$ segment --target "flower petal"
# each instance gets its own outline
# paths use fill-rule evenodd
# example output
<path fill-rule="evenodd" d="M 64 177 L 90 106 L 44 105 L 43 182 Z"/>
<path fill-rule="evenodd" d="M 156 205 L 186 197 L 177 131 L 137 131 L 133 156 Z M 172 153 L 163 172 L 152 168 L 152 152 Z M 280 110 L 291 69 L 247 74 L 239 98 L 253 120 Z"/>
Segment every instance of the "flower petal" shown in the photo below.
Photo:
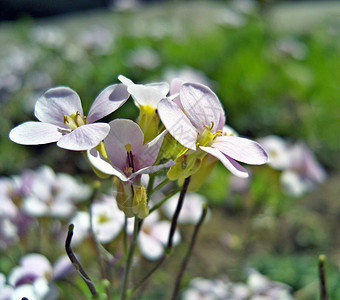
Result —
<path fill-rule="evenodd" d="M 233 174 L 236 176 L 244 178 L 248 177 L 248 172 L 239 164 L 231 158 L 225 155 L 219 150 L 215 148 L 210 147 L 206 147 L 200 146 L 200 149 L 214 156 L 221 161 L 224 166 Z"/>
<path fill-rule="evenodd" d="M 89 161 L 94 167 L 100 171 L 105 174 L 116 176 L 121 180 L 124 181 L 128 181 L 128 179 L 123 172 L 116 168 L 110 163 L 103 158 L 96 149 L 92 149 L 87 151 L 87 157 Z"/>
<path fill-rule="evenodd" d="M 168 131 L 164 129 L 164 131 L 154 138 L 154 139 L 147 143 L 143 145 L 143 150 L 139 157 L 139 168 L 144 168 L 144 167 L 153 165 L 157 157 L 164 138 Z"/>
<path fill-rule="evenodd" d="M 46 91 L 37 101 L 35 108 L 35 117 L 42 122 L 50 123 L 59 126 L 63 128 L 67 128 L 63 120 L 64 115 L 68 115 L 75 114 L 78 110 L 83 117 L 83 112 L 80 99 L 77 93 L 73 90 L 67 87 L 60 87 L 52 88 Z"/>
<path fill-rule="evenodd" d="M 140 234 L 138 238 L 138 242 L 139 248 L 141 252 L 144 257 L 150 260 L 155 260 L 159 258 L 163 255 L 164 251 L 164 248 L 161 242 L 154 238 L 154 237 L 147 234 L 143 232 L 140 232 Z"/>
<path fill-rule="evenodd" d="M 14 142 L 19 144 L 28 145 L 34 145 L 45 144 L 55 142 L 59 140 L 63 135 L 64 129 L 52 124 L 40 122 L 29 121 L 22 124 L 12 129 L 9 134 L 9 138 Z"/>
<path fill-rule="evenodd" d="M 118 80 L 120 80 L 123 84 L 127 86 L 135 84 L 134 83 L 134 82 L 128 78 L 122 75 L 120 75 L 118 76 Z"/>
<path fill-rule="evenodd" d="M 91 149 L 95 147 L 109 134 L 110 128 L 108 124 L 104 123 L 96 123 L 94 124 L 87 124 L 79 127 L 74 130 L 70 133 L 61 137 L 57 143 L 58 146 L 65 149 L 78 151 L 82 151 Z"/>
<path fill-rule="evenodd" d="M 149 86 L 137 84 L 133 84 L 128 86 L 128 92 L 131 94 L 137 105 L 142 106 L 147 106 L 147 105 L 156 109 L 158 104 L 161 99 L 165 98 L 166 94 L 163 94 L 159 89 L 152 86 Z"/>
<path fill-rule="evenodd" d="M 158 112 L 161 120 L 171 135 L 179 142 L 184 146 L 192 150 L 196 150 L 196 146 L 197 132 L 195 128 L 191 123 L 187 116 L 183 112 L 177 104 L 167 99 L 160 100 L 158 107 Z"/>
<path fill-rule="evenodd" d="M 219 149 L 223 153 L 232 158 L 238 161 L 249 164 L 257 165 L 264 164 L 268 161 L 268 157 L 266 153 L 262 147 L 257 143 L 251 140 L 244 138 L 233 136 L 218 136 L 211 147 Z"/>
<path fill-rule="evenodd" d="M 107 154 L 113 165 L 121 170 L 127 166 L 127 151 L 125 147 L 127 144 L 131 145 L 131 150 L 137 161 L 139 156 L 142 152 L 144 135 L 141 130 L 139 126 L 134 122 L 130 120 L 124 119 L 115 119 L 109 123 L 111 129 L 109 135 L 105 138 L 104 143 Z M 135 167 L 138 169 L 138 166 Z"/>
<path fill-rule="evenodd" d="M 171 160 L 169 160 L 169 161 L 163 164 L 161 164 L 153 166 L 149 166 L 139 170 L 131 175 L 129 178 L 130 179 L 132 179 L 139 175 L 144 174 L 148 174 L 157 172 L 162 169 L 170 167 L 175 164 L 175 161 Z"/>
<path fill-rule="evenodd" d="M 92 123 L 106 116 L 114 111 L 124 104 L 129 97 L 129 93 L 127 91 L 127 87 L 123 84 L 115 84 L 107 87 L 99 94 L 91 106 L 87 118 L 87 123 Z"/>
<path fill-rule="evenodd" d="M 180 92 L 180 100 L 186 114 L 195 128 L 199 131 L 204 131 L 204 125 L 211 126 L 212 122 L 214 123 L 212 130 L 213 132 L 217 130 L 220 122 L 221 116 L 224 115 L 223 109 L 219 100 L 215 94 L 207 87 L 201 84 L 195 83 L 186 83 L 181 86 Z"/>

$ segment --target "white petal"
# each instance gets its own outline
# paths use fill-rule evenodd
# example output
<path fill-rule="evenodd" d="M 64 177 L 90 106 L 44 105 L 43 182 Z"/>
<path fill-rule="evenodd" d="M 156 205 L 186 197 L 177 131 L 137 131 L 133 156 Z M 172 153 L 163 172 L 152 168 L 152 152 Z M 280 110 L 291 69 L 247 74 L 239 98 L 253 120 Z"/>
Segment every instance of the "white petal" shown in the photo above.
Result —
<path fill-rule="evenodd" d="M 40 121 L 53 124 L 65 128 L 67 128 L 63 121 L 63 116 L 68 115 L 75 114 L 78 110 L 83 117 L 83 112 L 80 99 L 77 93 L 71 89 L 67 87 L 55 87 L 57 88 L 52 88 L 45 92 L 38 100 L 35 106 L 35 115 Z"/>
<path fill-rule="evenodd" d="M 114 111 L 124 104 L 130 95 L 127 91 L 127 87 L 123 84 L 115 84 L 107 87 L 99 94 L 91 106 L 86 121 L 88 123 L 92 123 L 106 116 Z"/>
<path fill-rule="evenodd" d="M 158 222 L 152 226 L 150 234 L 155 238 L 160 241 L 163 245 L 166 245 L 168 241 L 169 234 L 171 225 L 171 223 L 167 221 L 161 221 L 159 222 Z M 173 238 L 173 245 L 176 245 L 180 243 L 181 238 L 178 230 L 176 228 Z"/>
<path fill-rule="evenodd" d="M 146 84 L 147 87 L 151 87 L 156 89 L 159 90 L 165 97 L 169 92 L 169 88 L 170 90 L 169 84 L 166 82 L 158 82 L 156 83 L 152 83 Z"/>
<path fill-rule="evenodd" d="M 200 146 L 200 149 L 214 156 L 222 162 L 222 163 L 230 172 L 239 177 L 245 178 L 248 177 L 248 172 L 239 164 L 231 158 L 225 155 L 219 150 L 215 148 L 209 147 L 204 147 Z"/>
<path fill-rule="evenodd" d="M 134 82 L 128 78 L 122 75 L 120 75 L 118 76 L 118 80 L 120 80 L 123 84 L 127 86 L 132 85 L 134 85 Z"/>
<path fill-rule="evenodd" d="M 32 145 L 45 144 L 55 142 L 59 140 L 63 135 L 62 131 L 65 130 L 53 124 L 46 123 L 29 121 L 22 124 L 12 129 L 9 134 L 9 138 L 14 142 L 19 144 L 28 145 Z"/>
<path fill-rule="evenodd" d="M 95 123 L 93 124 L 87 124 L 79 127 L 74 130 L 70 133 L 60 138 L 57 144 L 60 147 L 65 149 L 79 151 L 83 151 L 91 149 L 97 146 L 108 134 L 110 130 L 110 126 L 105 123 Z"/>
<path fill-rule="evenodd" d="M 139 175 L 144 174 L 148 174 L 157 172 L 162 169 L 170 167 L 175 164 L 175 161 L 171 160 L 170 159 L 167 163 L 163 164 L 161 164 L 153 166 L 146 167 L 137 171 L 138 172 L 133 173 L 129 178 L 130 179 L 132 179 Z"/>
<path fill-rule="evenodd" d="M 128 91 L 132 96 L 136 103 L 140 106 L 150 106 L 156 109 L 158 104 L 161 99 L 165 98 L 166 94 L 164 94 L 158 89 L 151 86 L 140 85 L 135 84 L 133 85 L 129 85 L 128 87 Z"/>
<path fill-rule="evenodd" d="M 192 150 L 196 150 L 196 146 L 197 132 L 195 128 L 191 123 L 187 116 L 183 112 L 177 104 L 173 102 L 166 99 L 160 101 L 158 108 L 158 112 L 161 120 L 166 128 L 173 137 L 180 143 L 184 146 Z"/>
<path fill-rule="evenodd" d="M 145 232 L 140 232 L 140 234 L 138 238 L 138 242 L 139 248 L 141 252 L 144 257 L 150 260 L 156 260 L 162 256 L 164 252 L 164 248 L 161 242 L 149 235 L 144 233 Z"/>
<path fill-rule="evenodd" d="M 190 120 L 194 127 L 200 131 L 204 131 L 204 125 L 211 126 L 213 121 L 214 125 L 212 131 L 216 131 L 220 123 L 220 119 L 224 116 L 224 112 L 220 102 L 216 95 L 207 87 L 203 85 L 195 83 L 186 83 L 181 86 L 180 92 L 180 100 L 186 114 Z"/>
<path fill-rule="evenodd" d="M 100 171 L 105 174 L 116 176 L 121 180 L 124 181 L 128 181 L 128 179 L 123 172 L 122 172 L 117 168 L 116 168 L 110 163 L 100 156 L 100 155 L 96 149 L 92 149 L 87 151 L 87 156 L 89 161 L 94 167 Z"/>
<path fill-rule="evenodd" d="M 232 158 L 238 161 L 250 164 L 258 165 L 266 163 L 268 159 L 267 155 L 263 148 L 257 143 L 251 140 L 239 137 L 233 136 L 218 136 L 215 140 L 212 147 L 219 149 L 223 153 Z"/>

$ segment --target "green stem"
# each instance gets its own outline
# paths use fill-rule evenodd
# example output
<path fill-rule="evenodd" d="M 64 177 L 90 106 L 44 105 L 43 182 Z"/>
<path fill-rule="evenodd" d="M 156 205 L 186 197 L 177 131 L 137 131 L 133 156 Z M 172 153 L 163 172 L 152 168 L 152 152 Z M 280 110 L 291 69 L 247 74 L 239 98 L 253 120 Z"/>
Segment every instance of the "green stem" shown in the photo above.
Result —
<path fill-rule="evenodd" d="M 155 176 L 154 174 L 150 174 L 149 179 L 148 185 L 146 191 L 147 196 L 151 195 L 152 193 L 153 186 L 154 182 Z"/>
<path fill-rule="evenodd" d="M 168 180 L 170 179 L 166 178 L 161 182 L 146 195 L 150 196 L 154 193 L 160 189 L 170 181 Z"/>
<path fill-rule="evenodd" d="M 177 193 L 178 193 L 179 190 L 177 188 L 176 190 L 168 195 L 161 201 L 153 206 L 149 211 L 150 214 L 155 210 L 162 206 L 167 200 Z"/>
<path fill-rule="evenodd" d="M 176 229 L 177 223 L 178 218 L 183 205 L 185 196 L 189 185 L 191 176 L 185 178 L 179 197 L 176 209 L 174 215 L 172 219 L 171 226 L 168 239 L 168 243 L 166 249 L 166 253 L 170 252 L 171 249 L 173 244 L 173 237 Z"/>
<path fill-rule="evenodd" d="M 173 293 L 172 298 L 172 300 L 177 300 L 181 282 L 184 273 L 188 263 L 194 247 L 197 237 L 199 230 L 204 221 L 207 214 L 207 205 L 203 203 L 202 212 L 200 218 L 198 222 L 195 227 L 187 253 L 182 262 L 181 267 L 177 276 Z"/>
<path fill-rule="evenodd" d="M 138 217 L 135 217 L 134 224 L 134 228 L 133 235 L 126 263 L 124 278 L 122 290 L 121 295 L 121 300 L 123 300 L 127 299 L 127 291 L 129 276 L 132 264 L 134 254 L 136 246 L 139 229 L 140 228 L 139 223 Z"/>

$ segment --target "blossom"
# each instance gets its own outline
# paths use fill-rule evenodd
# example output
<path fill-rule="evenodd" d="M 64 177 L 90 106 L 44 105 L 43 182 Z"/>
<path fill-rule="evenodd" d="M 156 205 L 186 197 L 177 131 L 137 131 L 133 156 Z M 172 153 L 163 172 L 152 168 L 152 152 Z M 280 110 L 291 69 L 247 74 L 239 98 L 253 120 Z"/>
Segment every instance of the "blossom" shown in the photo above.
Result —
<path fill-rule="evenodd" d="M 195 158 L 199 155 L 203 157 L 208 153 L 221 161 L 225 167 L 235 175 L 241 177 L 248 177 L 248 172 L 235 160 L 249 164 L 263 164 L 267 162 L 267 154 L 259 144 L 251 140 L 231 135 L 223 135 L 222 131 L 225 121 L 225 117 L 223 109 L 216 95 L 207 87 L 203 85 L 195 83 L 185 83 L 180 87 L 179 98 L 180 104 L 165 98 L 161 100 L 158 106 L 158 110 L 161 120 L 172 136 L 180 143 L 189 150 L 188 155 L 193 151 L 202 150 L 194 154 Z"/>
<path fill-rule="evenodd" d="M 154 173 L 162 169 L 173 165 L 174 161 L 169 161 L 164 164 L 154 165 L 166 131 L 159 135 L 150 142 L 143 145 L 144 135 L 139 126 L 131 120 L 121 119 L 116 119 L 109 123 L 111 129 L 109 134 L 104 140 L 104 146 L 106 150 L 107 158 L 104 158 L 96 149 L 92 149 L 87 152 L 88 158 L 91 164 L 102 173 L 115 176 L 119 179 L 116 183 L 117 187 L 117 195 L 118 207 L 125 212 L 128 217 L 132 217 L 137 214 L 141 217 L 146 214 L 140 211 L 146 209 L 146 194 L 144 186 L 141 183 L 141 174 L 147 174 Z"/>
<path fill-rule="evenodd" d="M 71 89 L 63 86 L 49 89 L 37 100 L 34 113 L 36 117 L 40 122 L 32 121 L 26 122 L 18 126 L 11 130 L 9 136 L 11 140 L 17 143 L 25 145 L 35 145 L 56 142 L 59 147 L 70 150 L 82 151 L 96 147 L 107 135 L 110 129 L 109 125 L 105 123 L 92 123 L 111 113 L 124 104 L 129 95 L 124 85 L 120 84 L 115 84 L 107 87 L 97 96 L 90 109 L 87 117 L 83 116 L 83 111 L 80 99 L 77 93 Z"/>
<path fill-rule="evenodd" d="M 70 175 L 62 173 L 55 174 L 51 168 L 47 166 L 42 166 L 35 172 L 32 175 L 31 191 L 24 197 L 22 202 L 23 210 L 27 215 L 35 217 L 45 216 L 49 216 L 62 218 L 69 217 L 76 209 L 74 203 L 85 200 L 90 196 L 91 191 L 90 187 L 78 181 Z"/>

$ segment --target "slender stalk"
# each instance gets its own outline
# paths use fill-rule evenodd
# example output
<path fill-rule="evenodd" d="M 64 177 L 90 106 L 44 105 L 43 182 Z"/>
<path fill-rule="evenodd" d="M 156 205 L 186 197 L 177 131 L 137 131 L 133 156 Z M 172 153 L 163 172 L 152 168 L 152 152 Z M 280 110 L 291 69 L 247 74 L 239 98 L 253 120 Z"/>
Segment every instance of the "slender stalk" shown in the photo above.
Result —
<path fill-rule="evenodd" d="M 167 245 L 166 250 L 167 253 L 170 252 L 173 244 L 173 237 L 176 229 L 177 223 L 178 218 L 183 205 L 184 199 L 190 182 L 190 178 L 192 177 L 188 176 L 190 177 L 185 178 L 180 194 L 177 205 L 174 215 L 172 219 Z"/>
<path fill-rule="evenodd" d="M 150 214 L 155 210 L 162 206 L 165 202 L 179 191 L 177 188 L 175 191 L 166 196 L 163 200 L 156 204 L 149 210 L 149 214 Z"/>
<path fill-rule="evenodd" d="M 127 299 L 127 291 L 129 276 L 132 264 L 134 254 L 138 235 L 140 226 L 139 227 L 140 221 L 139 223 L 138 217 L 135 217 L 134 224 L 134 229 L 129 251 L 128 256 L 126 262 L 125 272 L 121 294 L 121 300 L 123 300 Z"/>
<path fill-rule="evenodd" d="M 170 179 L 166 178 L 161 182 L 156 186 L 156 187 L 151 190 L 148 194 L 149 197 L 154 193 L 160 189 L 170 181 L 168 180 Z"/>
<path fill-rule="evenodd" d="M 127 259 L 128 253 L 128 244 L 127 231 L 128 219 L 125 215 L 124 224 L 123 240 L 124 246 L 124 258 Z"/>
<path fill-rule="evenodd" d="M 318 265 L 319 273 L 320 291 L 320 300 L 326 300 L 328 299 L 327 294 L 326 282 L 325 269 L 325 264 L 326 256 L 324 255 L 320 255 L 319 257 L 319 261 Z"/>
<path fill-rule="evenodd" d="M 202 212 L 199 220 L 195 227 L 187 253 L 182 262 L 181 267 L 177 276 L 174 289 L 173 291 L 172 300 L 177 300 L 181 282 L 184 273 L 187 266 L 193 250 L 197 237 L 199 230 L 204 221 L 207 214 L 207 205 L 204 203 L 202 207 Z"/>
<path fill-rule="evenodd" d="M 99 248 L 99 243 L 94 232 L 93 225 L 93 203 L 96 198 L 97 198 L 99 191 L 100 186 L 100 182 L 96 181 L 94 184 L 94 189 L 90 199 L 89 213 L 90 229 L 90 235 L 93 241 L 97 258 L 100 271 L 101 277 L 104 280 L 108 280 L 108 276 L 106 271 L 105 268 L 105 264 Z M 111 294 L 109 286 L 105 287 L 107 298 L 109 300 L 111 299 Z M 110 282 L 111 284 L 112 286 L 112 282 Z"/>
<path fill-rule="evenodd" d="M 149 180 L 148 185 L 146 191 L 147 196 L 151 195 L 153 187 L 155 176 L 154 174 L 150 174 L 149 176 Z"/>
<path fill-rule="evenodd" d="M 92 295 L 92 298 L 96 299 L 98 298 L 98 294 L 93 283 L 82 267 L 80 263 L 74 254 L 71 247 L 71 242 L 73 234 L 74 225 L 70 223 L 68 230 L 67 239 L 66 237 L 65 245 L 65 249 L 68 256 L 73 265 L 80 275 L 88 287 Z"/>

